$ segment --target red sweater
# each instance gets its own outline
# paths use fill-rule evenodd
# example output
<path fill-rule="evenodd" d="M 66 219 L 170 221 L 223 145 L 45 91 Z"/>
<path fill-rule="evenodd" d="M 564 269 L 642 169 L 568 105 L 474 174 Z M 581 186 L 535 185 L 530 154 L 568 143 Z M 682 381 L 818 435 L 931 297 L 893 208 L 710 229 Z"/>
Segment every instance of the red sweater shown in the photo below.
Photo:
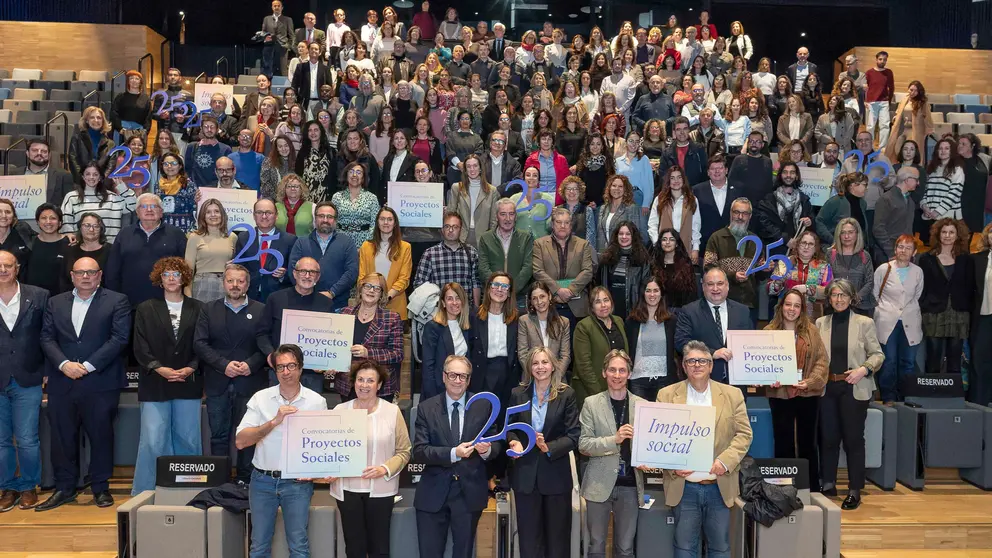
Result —
<path fill-rule="evenodd" d="M 889 69 L 879 70 L 873 67 L 866 71 L 865 75 L 867 83 L 867 89 L 865 97 L 865 102 L 870 102 L 891 101 L 894 94 L 894 77 L 893 72 Z"/>
<path fill-rule="evenodd" d="M 564 179 L 571 174 L 569 168 L 566 158 L 556 151 L 553 151 L 553 164 L 555 169 L 556 179 L 556 190 Z M 538 150 L 529 155 L 526 160 L 523 168 L 534 167 L 540 170 L 541 167 L 539 159 L 540 150 Z M 564 200 L 557 191 L 555 193 L 555 206 L 560 205 Z"/>

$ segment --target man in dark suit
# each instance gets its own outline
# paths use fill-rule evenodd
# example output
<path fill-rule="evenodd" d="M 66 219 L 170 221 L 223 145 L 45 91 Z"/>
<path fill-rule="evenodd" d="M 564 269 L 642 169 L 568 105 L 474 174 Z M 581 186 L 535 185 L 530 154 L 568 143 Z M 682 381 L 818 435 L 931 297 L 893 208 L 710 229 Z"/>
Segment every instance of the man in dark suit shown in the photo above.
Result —
<path fill-rule="evenodd" d="M 420 556 L 424 558 L 439 558 L 443 555 L 450 527 L 453 545 L 452 558 L 470 558 L 473 554 L 476 529 L 482 512 L 488 504 L 488 486 L 485 462 L 494 457 L 501 451 L 501 443 L 472 443 L 485 425 L 490 412 L 490 405 L 476 404 L 468 409 L 464 408 L 470 396 L 467 392 L 472 373 L 472 366 L 466 357 L 453 355 L 447 358 L 443 366 L 445 391 L 420 403 L 416 419 L 413 453 L 414 462 L 424 464 L 424 469 L 416 490 L 414 506 L 417 511 L 417 524 Z M 486 434 L 491 435 L 498 432 L 494 425 Z"/>
<path fill-rule="evenodd" d="M 705 250 L 709 238 L 713 233 L 729 224 L 731 213 L 730 209 L 734 199 L 738 198 L 738 189 L 727 180 L 727 166 L 726 159 L 719 154 L 708 160 L 707 165 L 707 173 L 710 180 L 694 185 L 693 192 L 700 214 L 701 250 Z"/>
<path fill-rule="evenodd" d="M 28 141 L 27 152 L 27 165 L 24 169 L 20 169 L 10 174 L 23 175 L 46 175 L 46 202 L 60 207 L 66 194 L 74 189 L 71 175 L 58 166 L 50 164 L 50 143 L 45 139 L 39 138 Z"/>
<path fill-rule="evenodd" d="M 127 385 L 123 356 L 131 328 L 131 308 L 125 295 L 101 287 L 102 273 L 96 260 L 85 257 L 76 261 L 71 272 L 74 290 L 49 298 L 39 339 L 48 363 L 46 367 L 49 417 L 52 431 L 52 456 L 56 487 L 51 497 L 37 507 L 36 511 L 51 510 L 76 499 L 79 468 L 78 458 L 79 444 L 78 433 L 81 424 L 91 445 L 89 474 L 95 503 L 100 508 L 114 505 L 108 482 L 113 470 L 114 425 L 121 389 Z"/>
<path fill-rule="evenodd" d="M 207 411 L 211 434 L 210 451 L 213 456 L 226 456 L 230 454 L 232 429 L 240 423 L 246 412 L 248 401 L 258 391 L 268 386 L 265 370 L 265 357 L 257 346 L 256 329 L 264 311 L 264 305 L 247 297 L 249 286 L 249 271 L 240 265 L 230 263 L 224 273 L 225 298 L 206 304 L 198 317 L 194 338 L 194 349 L 200 359 L 203 370 Z M 237 481 L 250 482 L 254 446 L 237 451 Z"/>
<path fill-rule="evenodd" d="M 807 48 L 803 46 L 797 50 L 797 62 L 789 66 L 786 73 L 793 86 L 795 93 L 800 93 L 807 78 L 812 74 L 817 74 L 817 65 L 808 61 L 809 56 L 809 52 Z"/>
<path fill-rule="evenodd" d="M 729 383 L 727 364 L 732 357 L 732 352 L 726 347 L 727 331 L 732 330 L 752 330 L 755 326 L 747 307 L 732 300 L 728 300 L 729 284 L 726 273 L 715 265 L 704 273 L 702 285 L 704 298 L 683 307 L 677 315 L 677 322 L 675 336 L 675 346 L 679 349 L 694 340 L 702 341 L 713 353 L 713 364 L 712 379 L 724 383 Z"/>
<path fill-rule="evenodd" d="M 267 198 L 261 198 L 254 204 L 253 215 L 255 222 L 254 246 L 241 253 L 251 236 L 245 231 L 239 231 L 235 253 L 251 259 L 242 263 L 251 276 L 246 296 L 250 299 L 265 303 L 269 295 L 290 285 L 287 275 L 287 266 L 292 248 L 297 240 L 297 236 L 278 229 L 275 225 L 276 211 L 274 202 Z M 282 265 L 280 265 L 274 253 L 282 254 Z M 267 240 L 262 237 L 278 235 L 277 239 Z M 259 272 L 263 268 L 271 273 L 263 274 Z M 268 250 L 262 259 L 260 252 L 264 250 Z"/>
<path fill-rule="evenodd" d="M 320 102 L 319 92 L 322 85 L 333 85 L 333 80 L 327 65 L 320 58 L 320 43 L 311 43 L 308 47 L 309 58 L 308 63 L 299 63 L 292 78 L 292 86 L 296 90 L 298 101 L 305 110 L 311 101 Z"/>
<path fill-rule="evenodd" d="M 301 42 L 308 44 L 317 43 L 320 47 L 322 53 L 324 46 L 326 36 L 324 31 L 315 27 L 316 21 L 316 16 L 312 13 L 307 12 L 303 18 L 304 27 L 296 30 L 293 44 L 298 44 Z"/>
<path fill-rule="evenodd" d="M 37 503 L 37 489 L 41 476 L 41 457 L 39 439 L 39 415 L 42 399 L 42 381 L 44 374 L 44 355 L 38 342 L 49 294 L 45 289 L 20 283 L 17 279 L 20 265 L 11 252 L 0 251 L 0 341 L 0 354 L 4 359 L 4 365 L 0 369 L 0 403 L 7 411 L 1 419 L 4 423 L 0 426 L 6 437 L 0 441 L 6 447 L 0 454 L 0 512 L 10 511 L 17 504 L 23 510 L 32 509 Z"/>
<path fill-rule="evenodd" d="M 287 75 L 288 64 L 289 60 L 287 54 L 295 52 L 294 44 L 294 26 L 291 18 L 283 14 L 283 5 L 281 0 L 273 0 L 271 5 L 273 14 L 263 18 L 262 30 L 265 34 L 262 61 L 262 73 L 270 77 L 275 73 L 276 64 L 279 65 L 280 75 Z"/>
<path fill-rule="evenodd" d="M 482 158 L 483 171 L 487 182 L 495 186 L 504 197 L 511 195 L 516 192 L 507 192 L 507 184 L 514 179 L 521 178 L 521 165 L 516 159 L 508 154 L 506 150 L 508 140 L 506 132 L 499 130 L 494 130 L 489 137 L 489 150 Z"/>
<path fill-rule="evenodd" d="M 505 30 L 505 26 L 501 23 L 497 22 L 493 27 L 493 34 L 494 38 L 488 40 L 487 42 L 490 48 L 490 54 L 492 59 L 496 62 L 503 62 L 504 58 L 504 49 L 509 46 L 513 46 L 510 41 L 504 38 Z"/>

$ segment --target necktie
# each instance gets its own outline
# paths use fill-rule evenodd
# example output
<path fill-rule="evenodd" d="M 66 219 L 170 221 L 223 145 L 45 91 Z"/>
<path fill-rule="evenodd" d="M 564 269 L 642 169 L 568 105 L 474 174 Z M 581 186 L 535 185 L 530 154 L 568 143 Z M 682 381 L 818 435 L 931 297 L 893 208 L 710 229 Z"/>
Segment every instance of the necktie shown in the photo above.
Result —
<path fill-rule="evenodd" d="M 263 240 L 261 243 L 261 248 L 259 260 L 260 265 L 260 269 L 265 269 L 265 264 L 267 255 L 267 251 L 269 244 L 269 240 Z"/>
<path fill-rule="evenodd" d="M 460 418 L 458 409 L 459 409 L 460 402 L 454 402 L 452 405 L 453 408 L 450 419 L 450 427 L 452 434 L 460 444 Z"/>
<path fill-rule="evenodd" d="M 308 30 L 307 35 L 307 39 L 306 41 L 308 44 L 312 42 L 313 40 L 312 36 L 313 34 L 313 30 Z"/>
<path fill-rule="evenodd" d="M 713 306 L 714 316 L 716 324 L 720 334 L 721 343 L 725 342 L 724 338 L 722 322 L 720 311 L 720 306 Z"/>

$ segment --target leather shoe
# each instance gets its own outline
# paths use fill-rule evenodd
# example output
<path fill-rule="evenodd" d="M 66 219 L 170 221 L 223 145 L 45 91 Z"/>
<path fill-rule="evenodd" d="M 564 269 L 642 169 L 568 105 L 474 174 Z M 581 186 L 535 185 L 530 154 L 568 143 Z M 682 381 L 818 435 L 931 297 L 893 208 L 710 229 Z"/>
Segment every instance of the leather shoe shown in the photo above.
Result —
<path fill-rule="evenodd" d="M 7 512 L 13 509 L 18 503 L 20 498 L 19 493 L 13 490 L 4 490 L 0 496 L 0 513 Z"/>
<path fill-rule="evenodd" d="M 100 492 L 94 495 L 94 501 L 97 506 L 101 508 L 109 507 L 114 505 L 114 500 L 109 490 Z"/>
<path fill-rule="evenodd" d="M 77 494 L 75 491 L 71 492 L 56 490 L 47 500 L 34 508 L 36 512 L 42 512 L 51 510 L 61 506 L 62 505 L 76 500 Z"/>
<path fill-rule="evenodd" d="M 842 510 L 854 510 L 859 507 L 861 502 L 860 491 L 856 490 L 851 490 L 843 502 L 841 506 Z"/>
<path fill-rule="evenodd" d="M 19 509 L 24 510 L 28 510 L 34 508 L 38 503 L 38 496 L 35 488 L 27 491 L 22 491 L 20 494 L 20 500 Z"/>

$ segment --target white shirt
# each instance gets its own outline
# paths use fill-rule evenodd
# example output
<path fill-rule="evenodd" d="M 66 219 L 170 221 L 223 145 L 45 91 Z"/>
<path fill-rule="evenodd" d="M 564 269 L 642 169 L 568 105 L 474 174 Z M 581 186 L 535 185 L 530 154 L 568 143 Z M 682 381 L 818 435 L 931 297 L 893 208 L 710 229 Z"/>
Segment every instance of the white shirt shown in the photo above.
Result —
<path fill-rule="evenodd" d="M 507 328 L 502 314 L 494 314 L 490 312 L 488 315 L 487 325 L 488 337 L 488 343 L 487 358 L 505 357 L 508 356 L 507 341 Z"/>
<path fill-rule="evenodd" d="M 247 428 L 258 427 L 275 418 L 280 407 L 285 405 L 292 406 L 301 411 L 327 410 L 326 400 L 319 394 L 301 385 L 298 395 L 291 401 L 285 400 L 280 393 L 280 386 L 276 385 L 256 392 L 248 402 L 246 414 L 237 428 L 238 433 Z M 252 463 L 256 468 L 269 471 L 280 470 L 282 463 L 285 422 L 274 428 L 262 439 L 256 443 Z"/>
<path fill-rule="evenodd" d="M 318 73 L 318 63 L 309 62 L 310 70 L 310 100 L 319 100 L 319 92 L 317 83 Z"/>
<path fill-rule="evenodd" d="M 81 336 L 81 329 L 88 311 L 95 296 L 96 291 L 87 299 L 83 299 L 78 296 L 77 289 L 73 289 L 73 304 L 71 310 L 71 320 L 77 337 Z M 87 361 L 82 363 L 89 372 L 95 371 L 95 367 Z M 58 367 L 60 371 L 66 362 L 70 362 L 67 360 L 63 360 Z"/>
<path fill-rule="evenodd" d="M 711 181 L 711 189 L 718 211 L 722 217 L 725 206 L 727 195 L 727 183 L 724 184 L 722 188 L 714 187 Z"/>
<path fill-rule="evenodd" d="M 660 219 L 658 213 L 658 197 L 655 197 L 649 212 L 648 225 L 648 232 L 652 243 L 657 243 L 659 235 Z M 701 216 L 698 203 L 691 220 L 691 250 L 699 250 L 701 242 Z M 673 228 L 679 233 L 682 222 L 682 214 L 684 206 L 684 195 L 673 202 L 672 221 Z"/>
<path fill-rule="evenodd" d="M 796 79 L 794 85 L 794 92 L 797 93 L 801 92 L 804 84 L 809 74 L 809 63 L 801 66 L 797 64 L 796 75 Z"/>
<path fill-rule="evenodd" d="M 371 56 L 372 46 L 378 35 L 379 27 L 371 23 L 367 23 L 360 29 L 361 39 L 368 47 L 369 56 Z"/>
<path fill-rule="evenodd" d="M 20 295 L 21 293 L 19 281 L 16 284 L 16 291 L 10 300 L 10 302 L 5 304 L 1 299 L 0 302 L 0 314 L 9 331 L 13 331 L 20 308 Z"/>
<path fill-rule="evenodd" d="M 502 157 L 496 158 L 490 154 L 491 168 L 491 175 L 492 180 L 490 181 L 496 185 L 500 182 L 501 175 Z"/>
<path fill-rule="evenodd" d="M 453 411 L 453 403 L 457 402 L 459 405 L 458 407 L 459 423 L 463 429 L 464 428 L 465 422 L 465 404 L 467 400 L 465 393 L 457 401 L 452 399 L 447 393 L 445 393 L 446 413 L 446 419 L 450 425 L 451 418 Z M 456 455 L 456 449 L 458 448 L 453 447 L 450 452 L 450 458 L 451 464 L 462 459 Z M 456 440 L 461 440 L 461 432 L 452 432 L 453 435 Z"/>
<path fill-rule="evenodd" d="M 992 265 L 988 265 L 986 271 L 984 278 L 985 285 L 982 302 L 980 309 L 980 315 L 987 315 L 992 314 L 992 289 L 990 289 L 990 285 L 992 285 Z M 9 321 L 8 323 L 8 327 L 12 328 Z M 3 318 L 7 321 L 6 314 Z"/>
<path fill-rule="evenodd" d="M 374 260 L 375 264 L 375 271 L 383 275 L 384 277 L 388 277 L 391 269 L 392 262 L 389 258 L 389 239 L 384 239 L 380 244 Z"/>
<path fill-rule="evenodd" d="M 448 326 L 453 340 L 454 350 L 454 354 L 464 356 L 467 354 L 467 343 L 458 320 L 448 320 Z"/>
<path fill-rule="evenodd" d="M 345 33 L 351 30 L 347 24 L 343 23 L 339 24 L 335 22 L 329 25 L 326 31 L 325 39 L 327 48 L 336 47 L 340 47 L 342 39 Z"/>
<path fill-rule="evenodd" d="M 392 165 L 389 170 L 389 181 L 397 181 L 402 165 L 405 160 L 407 153 L 406 149 L 403 151 L 396 151 L 392 163 Z"/>
<path fill-rule="evenodd" d="M 686 404 L 696 406 L 712 406 L 712 396 L 711 389 L 708 383 L 705 392 L 698 392 L 690 383 L 686 382 Z M 686 482 L 698 482 L 706 480 L 715 480 L 716 476 L 707 472 L 695 472 L 686 478 Z"/>

